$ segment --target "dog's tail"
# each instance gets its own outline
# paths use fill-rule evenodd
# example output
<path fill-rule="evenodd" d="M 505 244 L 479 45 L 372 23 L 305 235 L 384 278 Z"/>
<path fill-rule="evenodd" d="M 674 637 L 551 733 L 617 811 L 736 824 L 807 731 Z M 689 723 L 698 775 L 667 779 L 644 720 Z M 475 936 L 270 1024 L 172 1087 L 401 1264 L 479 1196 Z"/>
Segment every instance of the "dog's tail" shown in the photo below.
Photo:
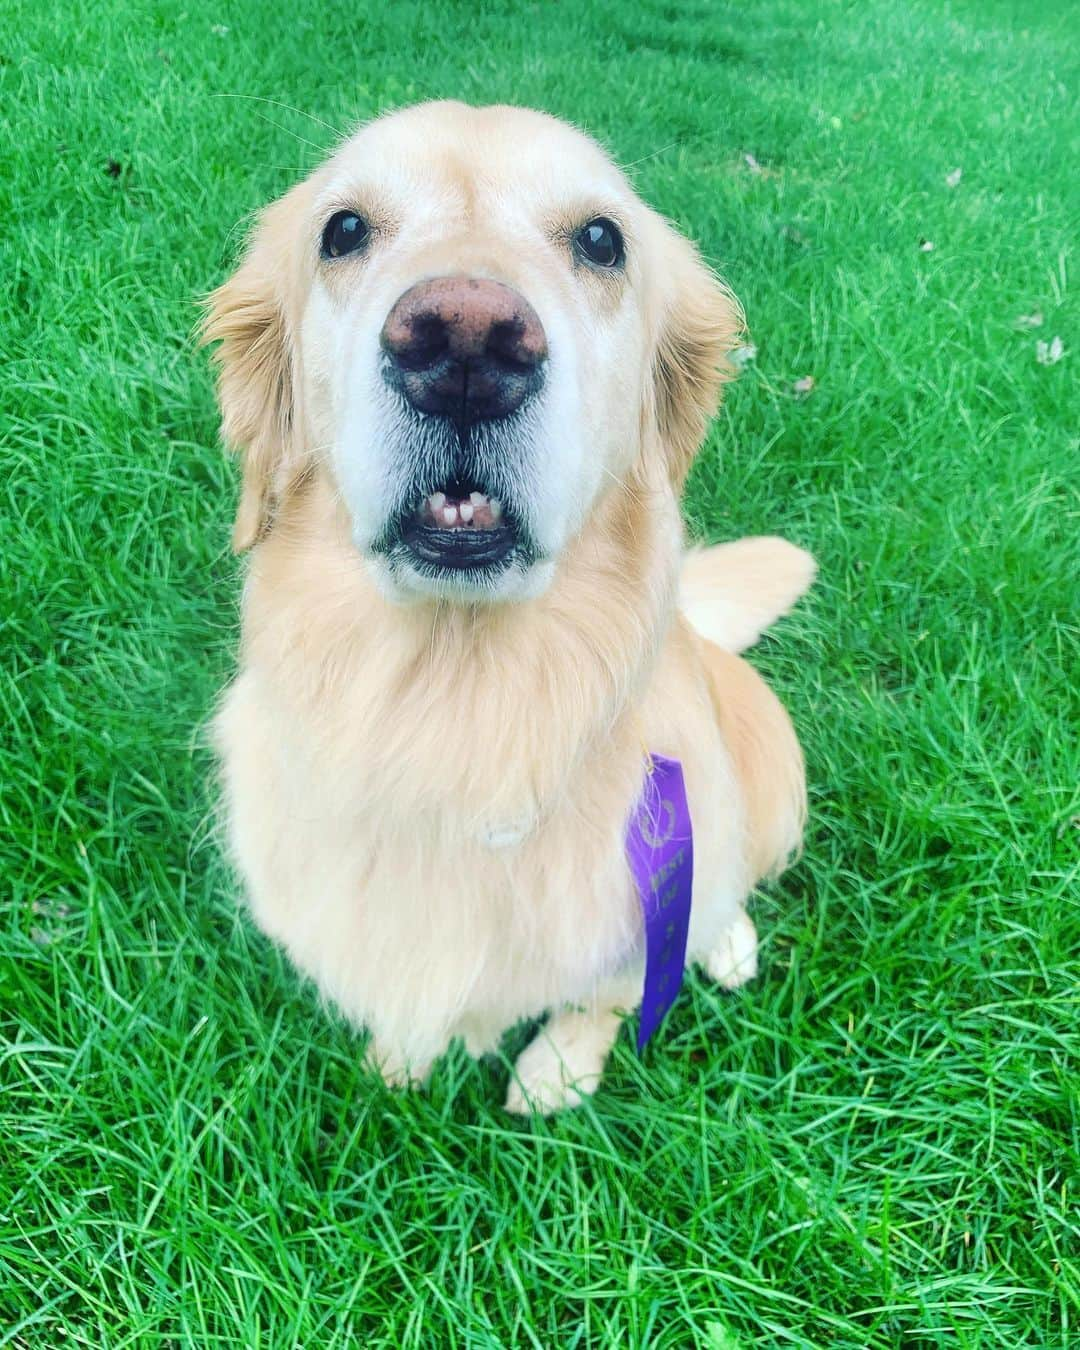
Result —
<path fill-rule="evenodd" d="M 751 646 L 771 624 L 789 611 L 810 586 L 816 573 L 816 563 L 808 553 L 777 537 L 749 537 L 709 548 L 689 550 L 683 562 L 680 585 L 680 610 L 702 636 L 728 652 L 739 652 Z"/>

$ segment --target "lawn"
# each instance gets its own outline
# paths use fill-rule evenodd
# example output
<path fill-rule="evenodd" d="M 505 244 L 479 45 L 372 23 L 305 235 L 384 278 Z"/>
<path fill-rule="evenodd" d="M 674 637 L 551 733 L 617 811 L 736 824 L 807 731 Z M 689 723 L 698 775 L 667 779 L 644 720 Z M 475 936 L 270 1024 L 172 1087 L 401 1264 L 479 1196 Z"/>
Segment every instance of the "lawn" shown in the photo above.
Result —
<path fill-rule="evenodd" d="M 8 0 L 0 14 L 0 306 L 3 575 L 0 786 L 0 1346 L 320 1347 L 1063 1347 L 1080 1343 L 1080 893 L 1078 313 L 1071 257 L 1080 224 L 1080 27 L 1071 1 L 765 0 L 755 3 L 308 5 L 271 0 L 113 0 L 63 7 Z M 761 978 L 732 996 L 694 978 L 642 1059 L 624 1032 L 600 1095 L 576 1114 L 522 1123 L 499 1110 L 507 1064 L 450 1056 L 424 1093 L 394 1096 L 362 1071 L 358 1042 L 246 921 L 218 847 L 204 724 L 233 663 L 241 566 L 227 551 L 236 472 L 220 455 L 208 360 L 191 339 L 198 301 L 235 260 L 247 216 L 316 163 L 339 129 L 395 104 L 441 95 L 539 105 L 599 134 L 649 199 L 694 235 L 745 303 L 756 353 L 729 395 L 688 488 L 687 517 L 702 537 L 776 531 L 814 551 L 822 573 L 812 597 L 754 653 L 791 710 L 807 750 L 812 812 L 804 859 L 753 905 L 763 942 Z"/>

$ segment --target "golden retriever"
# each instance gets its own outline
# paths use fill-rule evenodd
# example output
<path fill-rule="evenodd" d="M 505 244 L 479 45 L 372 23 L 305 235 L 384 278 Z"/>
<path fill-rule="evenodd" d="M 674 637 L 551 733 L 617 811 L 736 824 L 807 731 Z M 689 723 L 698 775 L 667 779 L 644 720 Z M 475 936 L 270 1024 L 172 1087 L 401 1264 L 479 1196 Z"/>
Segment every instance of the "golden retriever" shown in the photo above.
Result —
<path fill-rule="evenodd" d="M 389 1082 L 420 1081 L 454 1038 L 483 1055 L 519 1020 L 552 1014 L 517 1061 L 505 1104 L 511 1111 L 554 1111 L 595 1090 L 622 1016 L 641 1001 L 644 921 L 624 850 L 627 822 L 641 793 L 649 751 L 681 760 L 695 832 L 694 885 L 687 957 L 730 988 L 755 974 L 757 937 L 744 905 L 755 882 L 779 870 L 799 844 L 806 805 L 801 752 L 786 713 L 756 673 L 736 655 L 805 591 L 815 566 L 803 551 L 766 537 L 686 554 L 678 504 L 685 475 L 713 412 L 741 322 L 738 306 L 689 243 L 638 198 L 619 169 L 589 137 L 533 110 L 426 103 L 373 121 L 261 215 L 239 270 L 209 298 L 204 337 L 216 342 L 224 438 L 242 454 L 243 477 L 233 545 L 252 552 L 244 592 L 240 668 L 215 721 L 230 841 L 257 923 L 370 1038 L 369 1055 Z"/>

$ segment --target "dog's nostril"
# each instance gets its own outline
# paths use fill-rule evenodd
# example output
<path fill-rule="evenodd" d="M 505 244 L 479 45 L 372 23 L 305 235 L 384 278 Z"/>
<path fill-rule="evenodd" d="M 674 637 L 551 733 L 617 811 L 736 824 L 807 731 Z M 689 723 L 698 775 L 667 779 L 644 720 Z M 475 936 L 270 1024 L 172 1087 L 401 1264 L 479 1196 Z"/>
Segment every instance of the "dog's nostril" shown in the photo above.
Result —
<path fill-rule="evenodd" d="M 510 319 L 493 325 L 487 343 L 487 353 L 498 361 L 516 370 L 527 371 L 536 367 L 542 357 L 537 350 L 535 341 L 529 342 L 526 323 L 520 319 Z"/>
<path fill-rule="evenodd" d="M 406 369 L 419 370 L 431 365 L 446 355 L 451 344 L 447 325 L 441 317 L 431 314 L 417 316 L 410 328 L 408 336 L 392 350 L 396 360 Z"/>

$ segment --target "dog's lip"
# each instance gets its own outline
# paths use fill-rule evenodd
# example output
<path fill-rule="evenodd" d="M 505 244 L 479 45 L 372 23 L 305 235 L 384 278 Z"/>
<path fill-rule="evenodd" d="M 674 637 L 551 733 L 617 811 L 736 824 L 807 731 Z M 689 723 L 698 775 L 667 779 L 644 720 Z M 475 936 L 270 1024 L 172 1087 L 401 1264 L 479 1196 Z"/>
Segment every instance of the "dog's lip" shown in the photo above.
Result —
<path fill-rule="evenodd" d="M 412 564 L 427 573 L 490 573 L 503 570 L 515 560 L 529 557 L 530 549 L 514 513 L 484 485 L 470 478 L 454 477 L 433 490 L 419 495 L 417 507 L 402 513 L 392 525 L 385 541 L 391 550 L 396 546 L 404 550 Z"/>
<path fill-rule="evenodd" d="M 518 536 L 512 522 L 506 520 L 479 529 L 460 525 L 443 527 L 427 523 L 418 517 L 404 522 L 399 539 L 415 560 L 428 568 L 457 572 L 501 568 L 507 566 L 518 548 Z"/>

